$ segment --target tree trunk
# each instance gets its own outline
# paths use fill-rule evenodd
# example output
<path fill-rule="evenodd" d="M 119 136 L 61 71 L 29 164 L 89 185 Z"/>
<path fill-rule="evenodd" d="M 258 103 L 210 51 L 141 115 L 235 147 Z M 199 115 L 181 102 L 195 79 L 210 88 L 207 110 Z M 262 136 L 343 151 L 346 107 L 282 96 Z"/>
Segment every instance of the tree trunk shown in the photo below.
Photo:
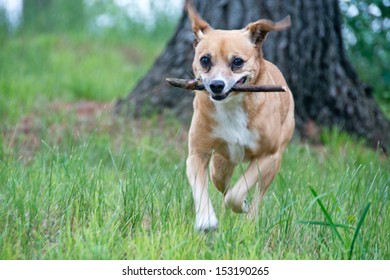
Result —
<path fill-rule="evenodd" d="M 365 138 L 371 146 L 385 150 L 390 145 L 390 124 L 378 107 L 372 95 L 372 90 L 360 81 L 347 59 L 343 45 L 341 30 L 342 21 L 337 0 L 210 0 L 206 1 L 194 0 L 194 4 L 200 15 L 215 29 L 241 29 L 251 22 L 264 18 L 277 21 L 291 14 L 292 27 L 286 31 L 271 33 L 264 44 L 264 57 L 278 66 L 286 78 L 295 98 L 297 129 L 304 136 L 306 124 L 314 122 L 322 126 L 336 126 L 346 131 Z M 118 102 L 118 108 L 128 110 L 135 116 L 163 110 L 167 108 L 173 110 L 180 119 L 188 123 L 192 114 L 192 103 L 193 95 L 181 89 L 167 87 L 165 77 L 192 78 L 193 38 L 188 17 L 183 13 L 176 31 L 163 52 L 147 75 L 142 79 L 128 97 Z"/>

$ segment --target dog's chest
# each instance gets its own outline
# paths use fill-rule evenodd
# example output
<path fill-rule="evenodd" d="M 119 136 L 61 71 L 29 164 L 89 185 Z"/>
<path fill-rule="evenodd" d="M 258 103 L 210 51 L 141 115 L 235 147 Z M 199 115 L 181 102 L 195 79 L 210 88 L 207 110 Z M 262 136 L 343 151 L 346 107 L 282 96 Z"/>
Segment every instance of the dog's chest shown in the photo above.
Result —
<path fill-rule="evenodd" d="M 245 150 L 249 149 L 253 151 L 257 148 L 259 138 L 259 134 L 255 131 L 248 129 L 248 116 L 241 105 L 242 104 L 218 104 L 214 115 L 217 125 L 214 127 L 213 132 L 214 136 L 223 140 L 226 144 L 230 159 L 232 162 L 237 163 L 243 161 L 245 154 Z"/>

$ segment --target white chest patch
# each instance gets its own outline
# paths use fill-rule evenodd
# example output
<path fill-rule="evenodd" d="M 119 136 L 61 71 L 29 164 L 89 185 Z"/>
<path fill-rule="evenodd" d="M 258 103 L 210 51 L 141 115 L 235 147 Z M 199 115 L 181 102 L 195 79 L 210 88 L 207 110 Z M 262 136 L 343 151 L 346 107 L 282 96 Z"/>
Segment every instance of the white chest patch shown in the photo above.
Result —
<path fill-rule="evenodd" d="M 248 124 L 247 114 L 243 109 L 241 98 L 236 100 L 232 100 L 227 103 L 216 103 L 215 119 L 217 124 L 213 131 L 213 135 L 227 142 L 230 160 L 235 163 L 241 162 L 244 158 L 245 152 L 245 148 L 253 150 L 256 150 L 258 141 L 260 136 L 256 131 L 249 130 L 247 126 Z"/>

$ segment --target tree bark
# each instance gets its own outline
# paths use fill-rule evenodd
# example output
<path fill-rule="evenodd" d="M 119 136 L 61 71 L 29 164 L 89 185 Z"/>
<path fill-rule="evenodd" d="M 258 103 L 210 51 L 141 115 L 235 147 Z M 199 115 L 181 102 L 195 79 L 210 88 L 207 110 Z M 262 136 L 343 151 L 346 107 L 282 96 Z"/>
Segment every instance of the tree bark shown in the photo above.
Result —
<path fill-rule="evenodd" d="M 199 13 L 214 29 L 241 29 L 251 22 L 264 18 L 277 21 L 291 14 L 292 26 L 287 31 L 271 33 L 264 44 L 264 57 L 278 66 L 286 78 L 295 98 L 297 129 L 304 136 L 306 124 L 314 122 L 319 125 L 328 127 L 336 126 L 348 132 L 364 138 L 374 148 L 388 149 L 390 144 L 390 124 L 375 102 L 371 88 L 362 83 L 346 57 L 341 32 L 342 21 L 337 0 L 210 0 L 206 1 L 194 0 L 193 2 Z M 175 33 L 152 68 L 138 84 L 128 97 L 118 101 L 117 108 L 137 116 L 163 110 L 167 108 L 173 111 L 183 122 L 188 123 L 192 115 L 192 95 L 184 92 L 184 90 L 167 86 L 165 81 L 166 77 L 185 78 L 192 78 L 193 36 L 187 16 L 183 13 Z"/>

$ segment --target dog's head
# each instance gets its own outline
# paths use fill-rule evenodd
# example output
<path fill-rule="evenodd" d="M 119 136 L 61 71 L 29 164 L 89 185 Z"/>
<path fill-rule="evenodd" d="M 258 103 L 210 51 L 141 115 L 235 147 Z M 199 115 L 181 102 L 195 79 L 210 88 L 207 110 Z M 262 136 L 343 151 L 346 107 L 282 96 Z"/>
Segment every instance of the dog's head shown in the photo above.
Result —
<path fill-rule="evenodd" d="M 186 8 L 195 36 L 194 44 L 195 50 L 195 55 L 193 63 L 193 70 L 196 78 L 201 80 L 213 101 L 228 101 L 230 96 L 238 93 L 232 93 L 232 87 L 241 83 L 249 83 L 257 77 L 261 71 L 262 49 L 262 45 L 269 31 L 280 31 L 290 26 L 290 17 L 288 16 L 281 21 L 276 23 L 263 19 L 250 24 L 243 29 L 239 30 L 215 30 L 204 20 L 198 14 L 189 1 L 187 1 Z"/>

